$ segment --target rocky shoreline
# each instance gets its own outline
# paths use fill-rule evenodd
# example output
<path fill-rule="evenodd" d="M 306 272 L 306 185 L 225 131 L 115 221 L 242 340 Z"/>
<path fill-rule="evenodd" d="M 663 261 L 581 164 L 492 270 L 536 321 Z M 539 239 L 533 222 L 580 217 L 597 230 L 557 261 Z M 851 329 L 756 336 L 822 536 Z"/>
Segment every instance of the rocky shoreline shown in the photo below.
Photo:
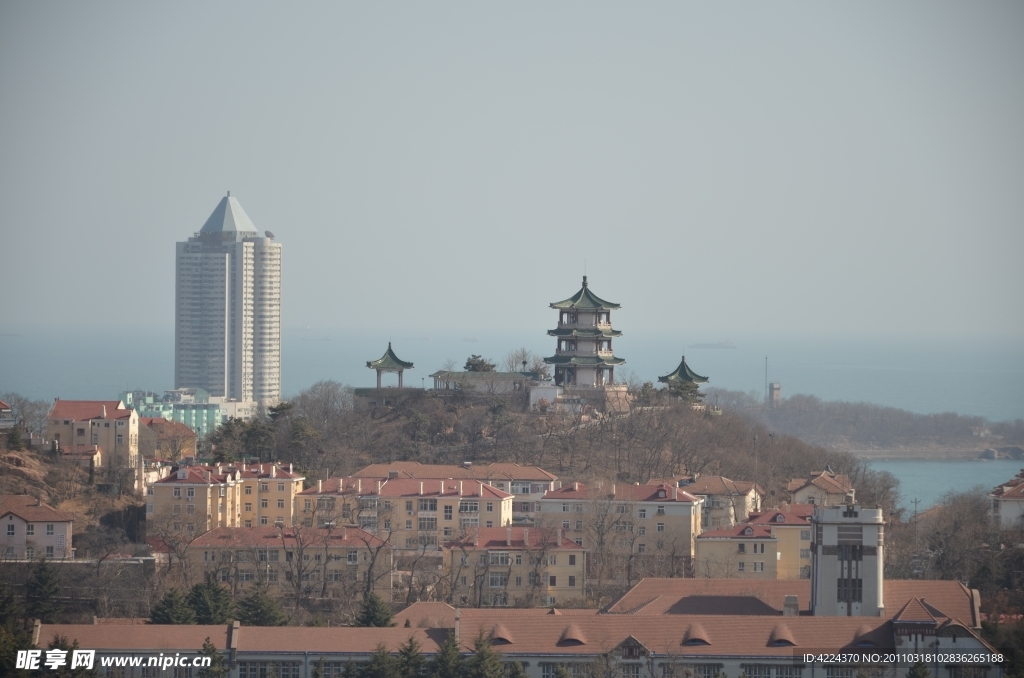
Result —
<path fill-rule="evenodd" d="M 1017 446 L 992 447 L 968 449 L 958 446 L 946 447 L 942 446 L 910 447 L 901 446 L 897 448 L 848 449 L 847 451 L 861 459 L 870 460 L 895 459 L 946 460 L 976 460 L 980 461 L 998 459 L 1017 459 L 1024 460 L 1024 448 Z"/>

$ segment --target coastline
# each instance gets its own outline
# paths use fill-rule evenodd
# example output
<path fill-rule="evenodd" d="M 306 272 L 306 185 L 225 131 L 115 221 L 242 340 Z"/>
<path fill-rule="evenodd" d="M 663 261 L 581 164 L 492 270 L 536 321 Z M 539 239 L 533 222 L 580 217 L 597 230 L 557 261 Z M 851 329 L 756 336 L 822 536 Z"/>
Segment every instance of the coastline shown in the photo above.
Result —
<path fill-rule="evenodd" d="M 904 447 L 895 448 L 845 449 L 859 459 L 874 461 L 889 460 L 916 460 L 925 461 L 948 460 L 961 460 L 986 461 L 996 459 L 1024 459 L 1024 450 L 1017 446 L 1007 447 L 979 447 L 968 449 L 963 446 L 924 446 Z"/>

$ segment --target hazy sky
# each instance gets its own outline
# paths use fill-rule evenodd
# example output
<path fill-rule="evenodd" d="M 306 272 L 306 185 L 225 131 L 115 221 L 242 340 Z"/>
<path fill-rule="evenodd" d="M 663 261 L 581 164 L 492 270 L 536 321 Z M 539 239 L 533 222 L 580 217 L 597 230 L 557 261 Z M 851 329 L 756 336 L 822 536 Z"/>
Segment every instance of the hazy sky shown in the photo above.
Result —
<path fill-rule="evenodd" d="M 173 321 L 174 243 L 197 231 L 229 188 L 259 229 L 272 230 L 284 247 L 284 324 L 381 330 L 532 327 L 542 334 L 556 319 L 547 304 L 575 293 L 586 265 L 595 292 L 624 306 L 615 323 L 627 332 L 676 332 L 707 341 L 751 331 L 885 335 L 972 333 L 1024 338 L 1024 2 L 915 3 L 268 3 L 4 2 L 0 12 L 0 330 L 28 324 L 170 326 Z"/>

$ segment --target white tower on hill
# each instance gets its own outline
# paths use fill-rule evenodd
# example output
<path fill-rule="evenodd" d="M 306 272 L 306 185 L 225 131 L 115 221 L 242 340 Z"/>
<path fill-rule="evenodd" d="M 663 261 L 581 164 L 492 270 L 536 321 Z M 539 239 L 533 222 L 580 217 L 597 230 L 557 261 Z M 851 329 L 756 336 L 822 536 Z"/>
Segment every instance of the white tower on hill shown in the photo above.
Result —
<path fill-rule="evenodd" d="M 186 241 L 176 244 L 175 388 L 203 388 L 211 395 L 244 401 L 255 400 L 267 407 L 279 403 L 281 388 L 281 246 L 270 232 L 261 236 L 238 202 L 229 192 L 221 201 L 201 229 Z"/>

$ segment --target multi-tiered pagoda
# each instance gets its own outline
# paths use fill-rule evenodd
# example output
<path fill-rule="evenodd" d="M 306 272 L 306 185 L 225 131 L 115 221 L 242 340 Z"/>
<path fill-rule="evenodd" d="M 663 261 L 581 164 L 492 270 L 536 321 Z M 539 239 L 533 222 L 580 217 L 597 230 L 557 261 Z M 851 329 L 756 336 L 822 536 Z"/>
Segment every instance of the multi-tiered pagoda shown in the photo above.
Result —
<path fill-rule="evenodd" d="M 613 354 L 612 339 L 621 336 L 621 332 L 611 328 L 610 311 L 619 309 L 621 305 L 601 299 L 588 288 L 587 276 L 583 276 L 582 288 L 568 299 L 550 304 L 551 308 L 559 310 L 558 328 L 548 331 L 549 336 L 558 337 L 556 355 L 544 359 L 546 363 L 554 365 L 555 384 L 561 386 L 599 387 L 614 384 L 614 367 L 626 362 Z"/>

